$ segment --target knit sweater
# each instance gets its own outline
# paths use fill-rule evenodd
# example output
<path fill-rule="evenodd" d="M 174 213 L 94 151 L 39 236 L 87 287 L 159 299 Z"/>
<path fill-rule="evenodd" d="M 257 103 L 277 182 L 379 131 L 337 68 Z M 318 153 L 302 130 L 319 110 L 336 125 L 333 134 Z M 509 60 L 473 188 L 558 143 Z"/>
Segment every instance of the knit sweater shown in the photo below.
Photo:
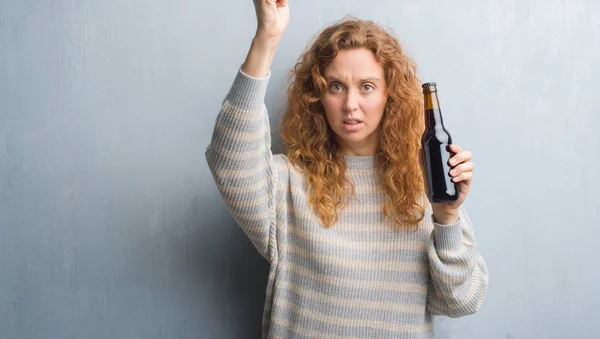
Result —
<path fill-rule="evenodd" d="M 272 155 L 268 114 L 264 100 L 270 73 L 264 78 L 255 78 L 245 74 L 240 69 L 217 117 L 211 142 L 205 153 L 211 172 L 221 195 L 230 212 L 259 252 L 270 264 L 263 320 L 263 338 L 435 338 L 432 314 L 459 317 L 474 313 L 482 306 L 488 283 L 487 267 L 477 249 L 472 226 L 464 207 L 460 208 L 459 220 L 454 225 L 441 225 L 434 222 L 430 205 L 424 195 L 420 200 L 425 207 L 426 217 L 414 228 L 399 228 L 383 214 L 384 198 L 380 179 L 376 174 L 376 156 L 346 156 L 347 174 L 354 184 L 356 197 L 349 199 L 346 207 L 340 211 L 338 222 L 329 228 L 323 227 L 318 215 L 308 203 L 308 190 L 303 172 L 293 167 L 286 155 Z"/>

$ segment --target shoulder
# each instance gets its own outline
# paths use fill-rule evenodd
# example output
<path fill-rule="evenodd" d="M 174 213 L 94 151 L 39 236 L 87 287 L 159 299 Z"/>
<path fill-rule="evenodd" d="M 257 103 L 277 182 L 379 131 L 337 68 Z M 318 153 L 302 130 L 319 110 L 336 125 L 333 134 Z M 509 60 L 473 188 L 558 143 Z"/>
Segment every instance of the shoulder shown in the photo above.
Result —
<path fill-rule="evenodd" d="M 286 155 L 282 154 L 274 154 L 272 159 L 273 167 L 274 171 L 277 176 L 279 182 L 288 180 L 291 164 L 289 159 Z"/>
<path fill-rule="evenodd" d="M 273 157 L 273 165 L 277 168 L 278 172 L 284 171 L 288 172 L 291 165 L 289 158 L 286 155 L 282 154 L 274 154 Z"/>
<path fill-rule="evenodd" d="M 274 154 L 273 157 L 273 166 L 277 172 L 280 180 L 296 180 L 301 179 L 303 182 L 304 174 L 302 169 L 294 165 L 290 159 L 284 154 Z"/>

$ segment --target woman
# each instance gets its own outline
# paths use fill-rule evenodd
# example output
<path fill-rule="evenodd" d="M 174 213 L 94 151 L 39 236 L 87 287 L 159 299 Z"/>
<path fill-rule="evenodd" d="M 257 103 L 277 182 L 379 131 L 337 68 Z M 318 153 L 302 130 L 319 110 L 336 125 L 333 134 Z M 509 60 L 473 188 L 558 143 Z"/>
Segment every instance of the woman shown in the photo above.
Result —
<path fill-rule="evenodd" d="M 254 0 L 258 27 L 247 57 L 223 103 L 206 156 L 218 188 L 231 213 L 258 250 L 271 263 L 263 321 L 263 337 L 274 338 L 314 337 L 319 338 L 435 338 L 431 315 L 441 314 L 458 317 L 476 312 L 482 304 L 488 285 L 487 267 L 477 249 L 470 221 L 462 205 L 469 191 L 473 166 L 470 153 L 454 145 L 452 177 L 461 191 L 457 202 L 430 204 L 425 195 L 419 159 L 419 148 L 423 125 L 422 96 L 414 64 L 393 36 L 372 22 L 349 18 L 326 28 L 302 56 L 294 68 L 288 92 L 288 108 L 283 120 L 282 137 L 285 145 L 283 154 L 273 155 L 270 150 L 269 122 L 264 100 L 273 57 L 290 18 L 287 0 Z"/>

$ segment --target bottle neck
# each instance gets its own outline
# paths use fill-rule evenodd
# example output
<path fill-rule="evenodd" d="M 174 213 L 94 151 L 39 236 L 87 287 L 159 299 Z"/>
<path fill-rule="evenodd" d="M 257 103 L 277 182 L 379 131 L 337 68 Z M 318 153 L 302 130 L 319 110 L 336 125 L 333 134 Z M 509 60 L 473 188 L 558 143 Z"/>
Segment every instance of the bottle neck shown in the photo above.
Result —
<path fill-rule="evenodd" d="M 436 109 L 440 109 L 439 101 L 438 99 L 437 92 L 433 91 L 434 92 L 426 90 L 424 93 L 425 101 L 424 99 L 425 110 Z"/>
<path fill-rule="evenodd" d="M 443 128 L 443 122 L 438 97 L 436 92 L 425 91 L 425 96 L 424 104 L 425 112 L 425 118 L 426 128 L 432 128 L 439 127 Z"/>

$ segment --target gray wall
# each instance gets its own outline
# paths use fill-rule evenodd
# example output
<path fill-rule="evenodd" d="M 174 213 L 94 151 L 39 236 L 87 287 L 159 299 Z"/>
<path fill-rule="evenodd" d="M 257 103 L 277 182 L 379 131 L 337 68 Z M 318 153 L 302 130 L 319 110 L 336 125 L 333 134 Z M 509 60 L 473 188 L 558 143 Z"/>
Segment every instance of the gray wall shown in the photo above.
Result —
<path fill-rule="evenodd" d="M 221 101 L 246 53 L 256 24 L 251 1 L 1 0 L 0 5 L 0 321 L 0 338 L 258 338 L 267 266 L 229 216 L 215 188 L 203 156 Z M 476 168 L 472 191 L 467 203 L 491 277 L 488 297 L 480 313 L 459 320 L 440 318 L 437 324 L 439 338 L 593 338 L 600 332 L 599 202 L 600 146 L 597 83 L 600 72 L 600 6 L 597 0 L 542 1 L 344 1 L 292 0 L 291 23 L 276 57 L 268 100 L 274 131 L 284 102 L 285 75 L 307 42 L 322 26 L 350 13 L 391 26 L 417 61 L 424 81 L 437 81 L 446 122 L 457 144 L 473 151 Z"/>

